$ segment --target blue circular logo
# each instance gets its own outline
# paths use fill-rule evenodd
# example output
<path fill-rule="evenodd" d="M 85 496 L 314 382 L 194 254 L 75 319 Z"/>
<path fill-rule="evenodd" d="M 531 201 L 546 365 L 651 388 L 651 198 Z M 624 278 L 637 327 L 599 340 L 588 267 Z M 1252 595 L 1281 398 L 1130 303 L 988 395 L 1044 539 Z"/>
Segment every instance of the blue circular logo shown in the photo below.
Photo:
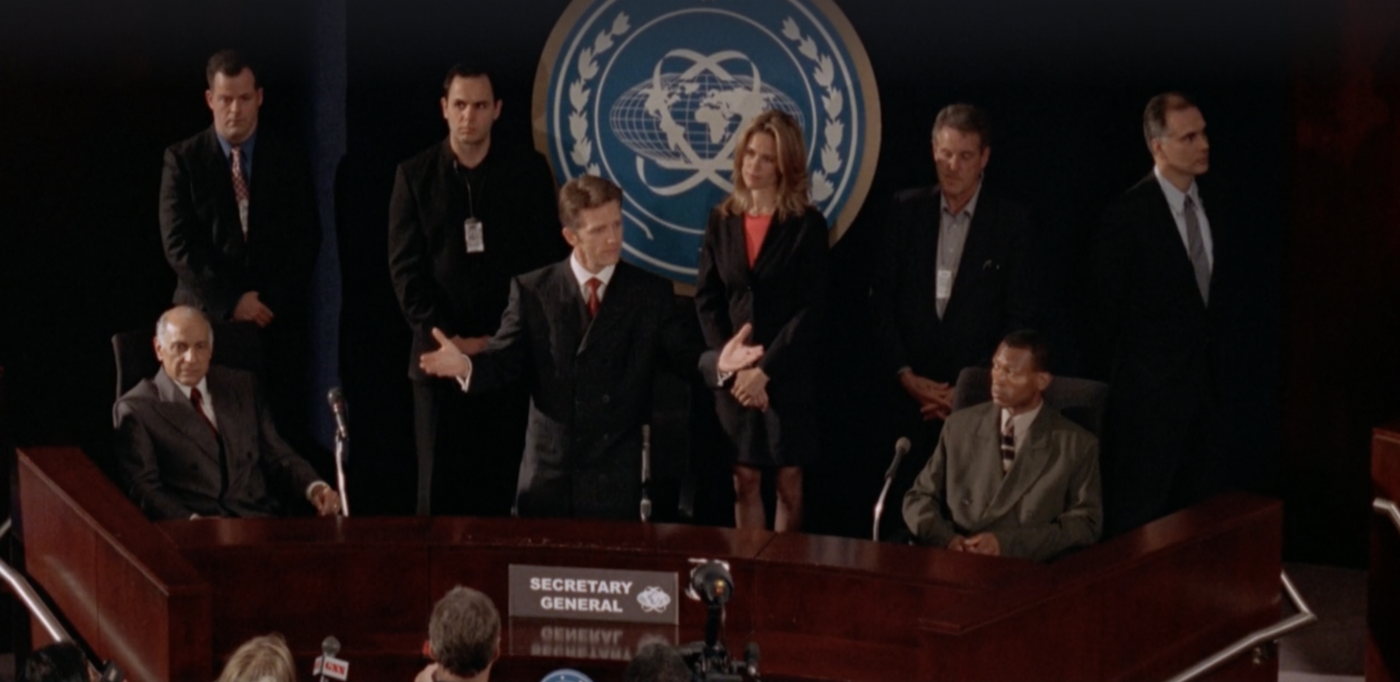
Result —
<path fill-rule="evenodd" d="M 536 144 L 550 160 L 560 183 L 586 173 L 606 177 L 624 188 L 624 256 L 629 262 L 678 281 L 693 282 L 708 211 L 733 191 L 732 172 L 738 136 L 751 118 L 768 109 L 780 109 L 795 116 L 804 129 L 811 176 L 811 198 L 839 237 L 861 206 L 873 175 L 879 144 L 878 93 L 866 54 L 849 23 L 830 0 L 787 0 L 759 3 L 743 0 L 574 0 L 556 25 L 540 64 L 535 97 Z"/>
<path fill-rule="evenodd" d="M 548 673 L 540 682 L 594 682 L 591 678 L 581 672 L 571 669 L 560 669 Z"/>

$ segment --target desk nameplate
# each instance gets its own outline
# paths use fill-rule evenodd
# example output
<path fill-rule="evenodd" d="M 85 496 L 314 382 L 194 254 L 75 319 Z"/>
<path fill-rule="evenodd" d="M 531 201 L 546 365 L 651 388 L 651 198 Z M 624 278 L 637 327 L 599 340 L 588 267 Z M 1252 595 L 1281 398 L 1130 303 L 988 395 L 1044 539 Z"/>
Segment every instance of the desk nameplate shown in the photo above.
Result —
<path fill-rule="evenodd" d="M 648 623 L 678 624 L 679 604 L 677 573 L 520 565 L 513 564 L 509 566 L 510 618 L 519 617 Z"/>

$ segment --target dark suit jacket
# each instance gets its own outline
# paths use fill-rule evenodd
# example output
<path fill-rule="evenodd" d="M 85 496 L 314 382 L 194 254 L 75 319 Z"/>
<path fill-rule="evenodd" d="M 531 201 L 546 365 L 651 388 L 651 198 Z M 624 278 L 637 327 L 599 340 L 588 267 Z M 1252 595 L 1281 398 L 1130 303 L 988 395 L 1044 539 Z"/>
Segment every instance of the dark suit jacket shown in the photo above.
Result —
<path fill-rule="evenodd" d="M 966 239 L 953 288 L 942 319 L 937 315 L 936 298 L 937 255 L 940 219 L 940 187 L 910 189 L 897 194 L 888 218 L 884 259 L 873 281 L 872 295 L 877 317 L 881 369 L 892 379 L 901 368 L 909 366 L 916 375 L 952 384 L 963 367 L 987 365 L 1002 337 L 1010 331 L 1037 325 L 1034 284 L 1029 272 L 1031 230 L 1027 212 L 983 185 Z"/>
<path fill-rule="evenodd" d="M 165 150 L 160 200 L 160 225 L 166 257 L 178 276 L 173 302 L 198 307 L 215 319 L 227 319 L 242 294 L 258 290 L 260 299 L 277 315 L 305 306 L 312 269 L 319 252 L 321 229 L 307 160 L 302 150 L 269 132 L 259 130 L 253 154 L 247 240 L 243 236 L 229 165 L 212 127 Z"/>
<path fill-rule="evenodd" d="M 114 407 L 119 475 L 130 498 L 153 520 L 189 518 L 194 512 L 204 516 L 272 516 L 282 514 L 283 501 L 304 500 L 308 487 L 319 479 L 313 469 L 279 437 L 252 373 L 215 366 L 208 372 L 206 385 L 212 399 L 219 431 L 217 438 L 163 369 L 122 396 Z M 220 446 L 225 454 L 227 472 L 220 473 Z M 227 490 L 220 489 L 226 473 Z"/>
<path fill-rule="evenodd" d="M 437 349 L 430 330 L 436 326 L 451 336 L 481 336 L 495 333 L 508 300 L 511 278 L 562 258 L 566 247 L 561 237 L 553 179 L 543 157 L 538 152 L 494 146 L 479 168 L 485 177 L 480 189 L 472 197 L 454 167 L 454 156 L 445 139 L 399 165 L 390 205 L 388 242 L 390 275 L 403 313 L 414 334 L 409 363 L 410 378 L 425 379 L 417 364 L 420 355 Z M 485 251 L 466 253 L 464 222 L 473 212 L 483 225 Z"/>
<path fill-rule="evenodd" d="M 1092 249 L 1091 271 L 1097 308 L 1090 341 L 1096 346 L 1097 374 L 1106 377 L 1111 387 L 1106 418 L 1104 472 L 1110 529 L 1128 529 L 1173 510 L 1168 498 L 1174 485 L 1196 485 L 1180 478 L 1213 468 L 1208 447 L 1209 419 L 1216 396 L 1215 369 L 1219 362 L 1218 331 L 1224 321 L 1223 304 L 1229 297 L 1228 271 L 1232 257 L 1226 214 L 1201 187 L 1202 203 L 1209 217 L 1215 255 L 1209 307 L 1200 295 L 1188 255 L 1158 181 L 1151 172 L 1106 210 Z"/>
<path fill-rule="evenodd" d="M 743 216 L 726 216 L 717 208 L 711 212 L 700 256 L 695 304 L 708 348 L 718 351 L 744 323 L 753 323 L 752 343 L 763 345 L 765 353 L 759 365 L 769 377 L 770 410 L 763 412 L 742 407 L 727 390 L 716 391 L 718 417 L 737 447 L 739 461 L 758 464 L 798 464 L 815 453 L 815 404 L 820 314 L 827 284 L 828 233 L 826 220 L 817 209 L 809 207 L 803 214 L 772 222 L 752 270 L 748 263 Z"/>
<path fill-rule="evenodd" d="M 515 278 L 501 325 L 485 351 L 472 358 L 471 394 L 511 384 L 526 384 L 531 396 L 529 422 L 517 490 L 517 511 L 520 516 L 637 519 L 640 496 L 641 426 L 651 418 L 651 394 L 655 373 L 665 364 L 687 374 L 696 371 L 702 349 L 692 316 L 679 314 L 670 282 L 620 262 L 605 292 L 597 317 L 590 319 L 577 281 L 567 260 Z"/>
<path fill-rule="evenodd" d="M 1071 548 L 1092 544 L 1102 533 L 1103 514 L 1098 461 L 1098 441 L 1093 435 L 1048 406 L 1043 407 L 1030 428 L 1010 470 L 1003 475 L 1000 450 L 1000 409 L 991 401 L 952 413 L 946 423 L 935 451 L 904 499 L 903 512 L 907 525 L 921 543 L 945 547 L 956 534 L 967 537 L 989 531 L 996 536 L 1003 555 L 1045 561 Z"/>

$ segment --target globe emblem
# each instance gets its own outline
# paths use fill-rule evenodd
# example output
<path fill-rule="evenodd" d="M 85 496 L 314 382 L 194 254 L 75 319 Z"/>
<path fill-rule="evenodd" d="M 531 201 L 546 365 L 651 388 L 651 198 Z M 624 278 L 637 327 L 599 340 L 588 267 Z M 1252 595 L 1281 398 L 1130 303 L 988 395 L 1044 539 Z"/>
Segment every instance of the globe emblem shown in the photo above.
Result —
<path fill-rule="evenodd" d="M 662 63 L 658 63 L 653 77 L 628 89 L 616 99 L 609 113 L 609 123 L 616 138 L 638 156 L 638 175 L 646 179 L 646 160 L 665 170 L 694 171 L 689 180 L 667 187 L 648 186 L 657 194 L 667 196 L 686 191 L 702 181 L 711 181 L 726 193 L 734 189 L 727 176 L 732 168 L 738 132 L 757 114 L 770 109 L 778 109 L 791 114 L 803 125 L 802 109 L 791 97 L 762 81 L 757 66 L 741 53 L 730 51 L 706 57 L 686 50 L 676 50 L 666 56 L 688 58 L 693 64 L 682 73 L 661 73 Z M 731 73 L 723 62 L 741 61 L 747 74 Z"/>
<path fill-rule="evenodd" d="M 645 612 L 659 613 L 663 613 L 671 602 L 671 597 L 657 586 L 651 586 L 636 597 Z"/>

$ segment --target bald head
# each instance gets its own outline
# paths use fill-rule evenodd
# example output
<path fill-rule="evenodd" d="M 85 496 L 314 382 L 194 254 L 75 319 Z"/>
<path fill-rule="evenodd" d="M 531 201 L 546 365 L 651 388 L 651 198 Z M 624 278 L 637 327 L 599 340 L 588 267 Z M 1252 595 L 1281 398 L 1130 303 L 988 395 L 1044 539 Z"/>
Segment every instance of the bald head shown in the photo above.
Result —
<path fill-rule="evenodd" d="M 213 346 L 213 332 L 211 324 L 202 312 L 190 306 L 177 306 L 164 312 L 156 324 L 155 351 L 165 373 L 175 382 L 188 386 L 196 386 L 207 374 Z"/>

